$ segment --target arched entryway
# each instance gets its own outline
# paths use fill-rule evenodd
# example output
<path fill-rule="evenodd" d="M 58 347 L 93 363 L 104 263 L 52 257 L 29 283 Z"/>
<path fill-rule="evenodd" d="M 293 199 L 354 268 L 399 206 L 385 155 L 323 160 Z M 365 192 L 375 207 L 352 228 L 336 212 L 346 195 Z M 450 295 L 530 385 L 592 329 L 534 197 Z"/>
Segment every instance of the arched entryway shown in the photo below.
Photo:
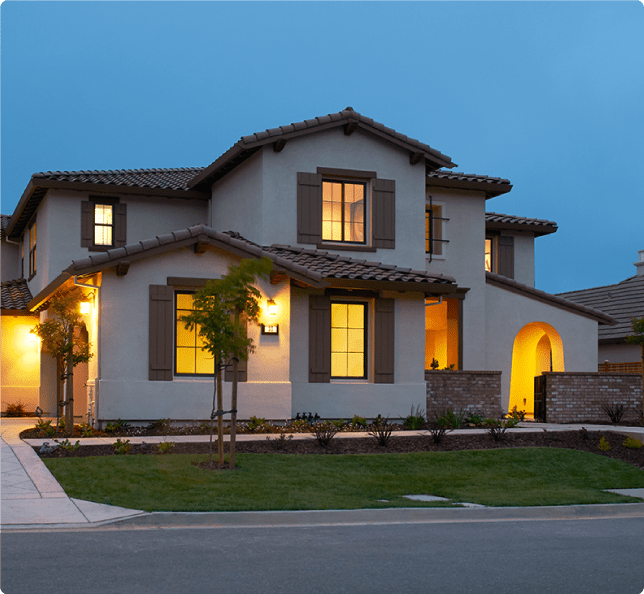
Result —
<path fill-rule="evenodd" d="M 513 345 L 509 410 L 516 406 L 518 410 L 524 410 L 531 417 L 534 412 L 534 377 L 545 371 L 564 371 L 564 351 L 561 339 L 557 331 L 549 324 L 542 322 L 533 322 L 526 325 L 518 332 Z"/>

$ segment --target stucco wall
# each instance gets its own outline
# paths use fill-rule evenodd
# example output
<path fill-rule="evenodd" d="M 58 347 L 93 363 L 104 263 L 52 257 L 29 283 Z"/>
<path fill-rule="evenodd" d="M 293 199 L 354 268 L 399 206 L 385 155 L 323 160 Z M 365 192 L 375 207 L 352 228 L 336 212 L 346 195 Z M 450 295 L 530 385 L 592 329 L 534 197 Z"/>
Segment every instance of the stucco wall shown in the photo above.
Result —
<path fill-rule="evenodd" d="M 504 410 L 508 410 L 512 367 L 512 357 L 515 338 L 521 329 L 527 324 L 533 322 L 543 322 L 553 327 L 561 338 L 564 354 L 565 371 L 597 371 L 597 322 L 554 306 L 487 284 L 486 289 L 486 338 L 484 350 L 487 369 L 502 371 L 502 403 Z"/>
<path fill-rule="evenodd" d="M 641 348 L 639 345 L 625 344 L 610 344 L 606 345 L 599 345 L 598 354 L 598 364 L 603 363 L 608 360 L 611 363 L 618 363 L 641 362 Z"/>
<path fill-rule="evenodd" d="M 375 171 L 379 178 L 396 180 L 396 249 L 379 249 L 376 254 L 368 255 L 371 260 L 419 269 L 424 268 L 424 209 L 425 169 L 423 164 L 410 165 L 408 152 L 359 129 L 349 136 L 345 136 L 341 127 L 289 140 L 283 150 L 277 154 L 271 147 L 262 149 L 261 157 L 257 155 L 240 166 L 231 174 L 213 186 L 213 226 L 218 230 L 238 230 L 247 238 L 263 245 L 275 243 L 297 245 L 297 172 L 314 172 L 320 167 Z M 342 251 L 344 255 L 365 258 L 364 252 Z"/>
<path fill-rule="evenodd" d="M 3 315 L 0 319 L 2 337 L 1 346 L 1 403 L 3 412 L 8 404 L 23 403 L 27 411 L 33 412 L 39 403 L 39 386 L 40 348 L 39 339 L 29 331 L 38 323 L 38 316 L 17 316 Z"/>
<path fill-rule="evenodd" d="M 90 253 L 88 249 L 81 247 L 81 202 L 88 200 L 91 193 L 59 190 L 50 190 L 37 211 L 37 273 L 29 283 L 30 290 L 34 296 L 71 264 L 72 260 L 86 257 Z M 184 228 L 199 223 L 207 223 L 208 205 L 207 201 L 158 198 L 152 199 L 140 196 L 125 195 L 120 197 L 121 201 L 127 204 L 127 242 L 131 243 Z M 119 196 L 117 191 L 112 196 Z"/>
<path fill-rule="evenodd" d="M 514 280 L 527 286 L 534 287 L 535 283 L 534 252 L 534 235 L 529 233 L 504 232 L 502 234 L 514 237 Z"/>
<path fill-rule="evenodd" d="M 13 280 L 20 277 L 20 247 L 14 244 L 7 243 L 3 237 L 0 246 L 1 278 L 2 281 Z"/>
<path fill-rule="evenodd" d="M 100 315 L 102 320 L 100 341 L 101 365 L 98 392 L 99 403 L 98 418 L 104 420 L 119 418 L 137 420 L 166 418 L 181 419 L 206 419 L 210 416 L 214 383 L 212 378 L 176 376 L 173 381 L 148 381 L 149 351 L 149 284 L 166 284 L 168 276 L 207 278 L 218 278 L 227 273 L 229 264 L 236 264 L 240 259 L 220 250 L 208 250 L 204 255 L 195 255 L 191 247 L 132 263 L 127 276 L 117 277 L 113 271 L 106 271 L 102 278 Z M 250 326 L 249 333 L 258 349 L 250 355 L 248 365 L 248 382 L 239 383 L 239 417 L 244 418 L 254 415 L 274 419 L 290 418 L 291 389 L 289 379 L 289 287 L 287 281 L 275 286 L 264 280 L 257 285 L 263 293 L 262 306 L 269 297 L 278 303 L 278 314 L 273 318 L 262 312 L 261 322 L 280 324 L 279 336 L 261 336 L 258 326 Z M 226 398 L 230 393 L 231 384 L 224 383 Z M 226 410 L 230 409 L 229 402 L 225 403 Z"/>
<path fill-rule="evenodd" d="M 318 413 L 323 418 L 350 418 L 355 414 L 366 417 L 374 417 L 380 414 L 393 418 L 404 417 L 409 414 L 412 406 L 424 406 L 425 401 L 424 364 L 424 299 L 422 294 L 384 292 L 383 297 L 396 299 L 395 309 L 394 384 L 373 384 L 373 355 L 368 355 L 369 379 L 356 381 L 333 380 L 329 383 L 309 383 L 308 340 L 309 293 L 300 289 L 292 288 L 291 308 L 294 322 L 291 331 L 291 379 L 293 388 L 292 405 L 293 414 L 304 412 Z M 373 350 L 373 327 L 368 334 L 369 352 Z M 373 305 L 369 312 L 372 319 Z"/>

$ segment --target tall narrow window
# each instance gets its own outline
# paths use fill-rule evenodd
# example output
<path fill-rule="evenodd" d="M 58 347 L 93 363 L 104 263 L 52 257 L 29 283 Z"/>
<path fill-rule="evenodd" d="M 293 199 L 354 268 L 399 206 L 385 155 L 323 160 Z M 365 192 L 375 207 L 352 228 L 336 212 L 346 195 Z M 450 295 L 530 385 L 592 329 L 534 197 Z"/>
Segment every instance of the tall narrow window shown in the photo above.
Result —
<path fill-rule="evenodd" d="M 113 224 L 114 226 L 113 208 L 113 204 L 94 204 L 94 244 L 98 246 L 113 246 Z"/>
<path fill-rule="evenodd" d="M 322 181 L 323 204 L 322 231 L 322 240 L 329 241 L 361 243 L 365 243 L 365 184 L 337 181 Z"/>
<path fill-rule="evenodd" d="M 366 317 L 367 307 L 365 303 L 331 303 L 331 378 L 366 378 Z"/>
<path fill-rule="evenodd" d="M 489 272 L 495 272 L 496 268 L 494 264 L 494 238 L 488 236 L 485 240 L 485 270 Z"/>
<path fill-rule="evenodd" d="M 36 221 L 34 221 L 29 229 L 29 278 L 33 277 L 36 273 L 36 238 L 37 232 Z"/>
<path fill-rule="evenodd" d="M 199 326 L 193 327 L 192 330 L 187 330 L 181 318 L 194 310 L 193 295 L 189 293 L 176 293 L 176 310 L 175 371 L 177 375 L 214 375 L 214 358 L 209 352 L 203 349 L 204 343 L 199 334 Z"/>
<path fill-rule="evenodd" d="M 438 205 L 427 205 L 426 209 L 425 224 L 425 252 L 429 254 L 438 255 L 444 255 L 443 244 L 448 242 L 443 237 L 443 222 L 449 220 L 442 216 L 442 206 Z"/>

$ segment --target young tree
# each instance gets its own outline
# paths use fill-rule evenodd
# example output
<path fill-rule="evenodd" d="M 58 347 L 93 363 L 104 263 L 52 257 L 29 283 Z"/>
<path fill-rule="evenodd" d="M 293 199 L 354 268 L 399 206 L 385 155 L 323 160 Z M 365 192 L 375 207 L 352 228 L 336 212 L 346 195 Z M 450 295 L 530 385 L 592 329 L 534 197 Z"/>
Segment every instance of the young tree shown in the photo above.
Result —
<path fill-rule="evenodd" d="M 65 427 L 71 437 L 73 433 L 73 368 L 79 364 L 88 362 L 91 358 L 90 345 L 83 337 L 81 331 L 83 324 L 80 312 L 80 302 L 83 296 L 80 290 L 74 290 L 66 294 L 53 298 L 50 304 L 47 320 L 36 325 L 31 331 L 41 338 L 43 351 L 56 359 L 57 379 L 56 409 L 57 425 L 59 420 L 61 405 L 65 405 Z M 63 387 L 66 383 L 68 388 L 66 402 L 62 402 Z"/>
<path fill-rule="evenodd" d="M 644 316 L 640 318 L 633 317 L 631 323 L 634 334 L 627 336 L 626 341 L 631 344 L 638 344 L 641 348 L 642 370 L 642 381 L 643 397 L 644 395 Z M 644 398 L 643 400 L 643 407 L 644 405 Z"/>
<path fill-rule="evenodd" d="M 233 376 L 231 410 L 230 469 L 235 467 L 235 450 L 237 410 L 237 373 L 239 360 L 247 360 L 249 352 L 255 351 L 252 339 L 247 337 L 245 325 L 249 322 L 257 322 L 260 311 L 259 299 L 261 294 L 254 284 L 256 277 L 267 277 L 272 269 L 272 263 L 267 257 L 260 260 L 243 259 L 238 266 L 229 266 L 229 272 L 221 280 L 211 281 L 193 296 L 193 312 L 181 318 L 188 330 L 196 329 L 204 343 L 204 349 L 213 355 L 215 367 L 213 406 L 211 414 L 210 451 L 210 463 L 212 467 L 212 445 L 213 421 L 217 417 L 218 449 L 218 460 L 221 467 L 224 463 L 223 432 L 223 397 L 221 372 L 232 363 Z"/>

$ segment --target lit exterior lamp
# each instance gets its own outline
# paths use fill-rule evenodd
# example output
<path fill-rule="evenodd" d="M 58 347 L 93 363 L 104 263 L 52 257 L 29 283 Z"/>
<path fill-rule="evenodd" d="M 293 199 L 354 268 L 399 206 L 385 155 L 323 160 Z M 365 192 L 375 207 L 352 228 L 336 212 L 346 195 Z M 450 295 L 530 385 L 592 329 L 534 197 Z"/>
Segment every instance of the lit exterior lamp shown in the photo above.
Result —
<path fill-rule="evenodd" d="M 267 311 L 269 315 L 273 316 L 277 314 L 277 305 L 275 301 L 273 299 L 269 299 L 267 302 Z"/>
<path fill-rule="evenodd" d="M 261 334 L 279 335 L 279 325 L 275 323 L 269 324 L 261 324 Z M 277 313 L 277 306 L 276 302 L 272 299 L 268 299 L 266 309 L 269 316 L 275 316 Z"/>
<path fill-rule="evenodd" d="M 91 306 L 94 300 L 94 295 L 90 294 L 82 301 L 80 301 L 80 311 L 81 315 L 89 315 L 91 312 Z"/>

